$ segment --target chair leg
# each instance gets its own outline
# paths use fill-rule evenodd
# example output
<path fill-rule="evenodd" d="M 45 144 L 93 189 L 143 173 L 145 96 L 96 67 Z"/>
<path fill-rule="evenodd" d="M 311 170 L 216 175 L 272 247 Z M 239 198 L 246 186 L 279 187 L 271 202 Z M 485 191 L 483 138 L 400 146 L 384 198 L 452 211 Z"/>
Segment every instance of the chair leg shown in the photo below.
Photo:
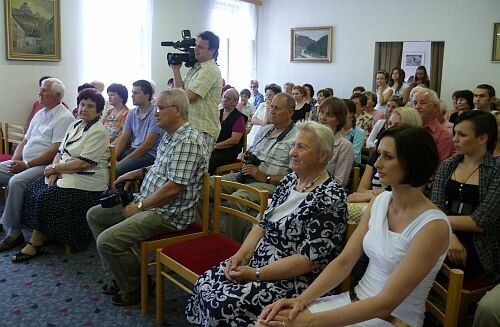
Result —
<path fill-rule="evenodd" d="M 149 294 L 148 293 L 148 253 L 142 243 L 141 246 L 141 252 L 140 265 L 141 283 L 140 281 L 141 289 L 141 314 L 146 315 L 148 311 L 148 298 Z"/>
<path fill-rule="evenodd" d="M 163 295 L 164 297 L 163 291 L 164 287 L 163 286 L 162 265 L 158 260 L 158 258 L 157 257 L 156 264 L 156 322 L 157 326 L 162 326 L 163 324 Z"/>
<path fill-rule="evenodd" d="M 460 301 L 459 311 L 458 316 L 458 325 L 461 326 L 465 326 L 465 323 L 467 318 L 469 306 L 469 302 L 465 300 L 462 292 L 462 297 Z"/>
<path fill-rule="evenodd" d="M 64 251 L 66 255 L 70 255 L 72 253 L 71 246 L 67 244 L 64 244 Z"/>

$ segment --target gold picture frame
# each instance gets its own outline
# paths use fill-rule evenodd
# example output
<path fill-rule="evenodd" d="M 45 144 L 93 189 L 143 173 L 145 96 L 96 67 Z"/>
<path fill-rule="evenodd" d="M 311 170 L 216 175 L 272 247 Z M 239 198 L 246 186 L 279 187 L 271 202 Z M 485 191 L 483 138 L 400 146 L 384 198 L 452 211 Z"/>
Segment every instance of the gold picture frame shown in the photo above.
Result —
<path fill-rule="evenodd" d="M 495 62 L 500 62 L 500 23 L 495 23 L 494 26 L 493 40 L 492 57 L 492 61 Z"/>
<path fill-rule="evenodd" d="M 5 0 L 5 13 L 7 49 L 7 60 L 14 60 L 53 61 L 61 61 L 61 41 L 60 18 L 60 0 Z"/>
<path fill-rule="evenodd" d="M 303 27 L 291 28 L 290 62 L 317 62 L 330 63 L 332 60 L 332 43 L 333 26 L 321 26 L 319 27 Z"/>

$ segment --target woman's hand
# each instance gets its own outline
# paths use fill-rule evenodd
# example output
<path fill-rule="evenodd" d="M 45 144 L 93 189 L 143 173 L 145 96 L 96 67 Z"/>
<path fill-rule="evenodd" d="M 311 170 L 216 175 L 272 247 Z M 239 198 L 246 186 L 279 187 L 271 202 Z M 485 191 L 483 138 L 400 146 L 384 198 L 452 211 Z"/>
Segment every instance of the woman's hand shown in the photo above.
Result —
<path fill-rule="evenodd" d="M 351 194 L 347 197 L 347 201 L 353 203 L 368 202 L 372 201 L 371 200 L 375 195 L 371 192 L 367 193 L 361 192 L 356 192 Z"/>
<path fill-rule="evenodd" d="M 304 311 L 304 305 L 302 301 L 297 298 L 293 299 L 281 299 L 271 304 L 266 306 L 259 317 L 258 321 L 260 325 L 265 326 L 280 326 L 273 323 L 273 321 L 279 320 L 282 321 L 287 320 L 294 321 L 298 314 Z M 280 321 L 281 326 L 284 326 Z M 288 326 L 295 326 L 295 325 L 287 325 Z M 280 317 L 281 319 L 277 318 Z M 303 325 L 296 325 L 299 326 Z"/>
<path fill-rule="evenodd" d="M 281 327 L 285 326 L 286 327 L 307 327 L 311 326 L 311 321 L 313 317 L 312 313 L 308 310 L 305 310 L 297 314 L 296 318 L 293 320 L 289 319 L 289 317 L 291 310 L 286 309 L 281 311 L 276 315 L 272 321 L 267 322 L 258 320 L 256 327 L 260 326 Z"/>
<path fill-rule="evenodd" d="M 229 277 L 228 279 L 234 282 L 240 282 L 255 281 L 256 279 L 256 269 L 252 267 L 246 265 L 244 266 L 238 266 L 234 269 L 230 269 L 227 274 Z"/>
<path fill-rule="evenodd" d="M 44 170 L 44 176 L 47 177 L 48 177 L 54 174 L 57 174 L 56 170 L 55 165 L 51 164 L 52 165 L 47 165 Z"/>
<path fill-rule="evenodd" d="M 226 261 L 226 264 L 224 272 L 226 278 L 232 282 L 236 282 L 237 281 L 233 279 L 229 273 L 231 271 L 232 271 L 245 264 L 245 263 L 244 259 L 236 254 L 235 254 Z"/>
<path fill-rule="evenodd" d="M 467 256 L 467 252 L 465 248 L 458 238 L 454 233 L 452 233 L 449 250 L 447 255 L 450 262 L 459 266 L 464 267 L 466 266 Z"/>
<path fill-rule="evenodd" d="M 60 175 L 56 173 L 57 174 L 53 174 L 47 177 L 47 185 L 50 186 L 54 185 L 60 177 Z"/>

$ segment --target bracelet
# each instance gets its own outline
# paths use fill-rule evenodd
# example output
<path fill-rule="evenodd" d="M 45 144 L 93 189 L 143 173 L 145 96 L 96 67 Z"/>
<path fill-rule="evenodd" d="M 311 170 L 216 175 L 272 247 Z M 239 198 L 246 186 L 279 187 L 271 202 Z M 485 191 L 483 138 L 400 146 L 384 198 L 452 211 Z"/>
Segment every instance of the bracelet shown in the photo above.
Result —
<path fill-rule="evenodd" d="M 30 167 L 30 165 L 29 165 L 27 160 L 25 160 L 23 161 L 27 168 L 29 169 Z"/>
<path fill-rule="evenodd" d="M 256 277 L 256 281 L 260 282 L 261 281 L 260 272 L 260 268 L 257 267 L 255 271 Z"/>

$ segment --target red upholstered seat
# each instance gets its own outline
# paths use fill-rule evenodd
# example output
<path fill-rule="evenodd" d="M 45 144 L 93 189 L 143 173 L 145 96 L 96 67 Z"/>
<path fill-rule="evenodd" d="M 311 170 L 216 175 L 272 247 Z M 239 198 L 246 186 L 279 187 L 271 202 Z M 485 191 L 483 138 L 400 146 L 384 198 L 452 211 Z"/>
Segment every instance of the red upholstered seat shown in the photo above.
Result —
<path fill-rule="evenodd" d="M 478 277 L 467 277 L 463 279 L 463 284 L 462 289 L 472 291 L 482 289 L 487 287 L 492 286 L 492 283 L 488 281 Z"/>
<path fill-rule="evenodd" d="M 10 160 L 12 159 L 12 155 L 8 154 L 0 154 L 0 162 L 1 162 L 5 161 Z"/>
<path fill-rule="evenodd" d="M 197 233 L 202 231 L 202 226 L 194 223 L 190 225 L 185 229 L 181 231 L 169 232 L 161 234 L 144 241 L 148 242 L 169 238 L 186 235 L 188 234 Z"/>
<path fill-rule="evenodd" d="M 200 275 L 214 266 L 217 265 L 237 252 L 241 245 L 239 242 L 220 234 L 212 234 L 180 243 L 171 245 L 166 247 L 162 250 L 162 253 L 173 259 L 182 265 L 188 268 L 195 273 Z"/>

